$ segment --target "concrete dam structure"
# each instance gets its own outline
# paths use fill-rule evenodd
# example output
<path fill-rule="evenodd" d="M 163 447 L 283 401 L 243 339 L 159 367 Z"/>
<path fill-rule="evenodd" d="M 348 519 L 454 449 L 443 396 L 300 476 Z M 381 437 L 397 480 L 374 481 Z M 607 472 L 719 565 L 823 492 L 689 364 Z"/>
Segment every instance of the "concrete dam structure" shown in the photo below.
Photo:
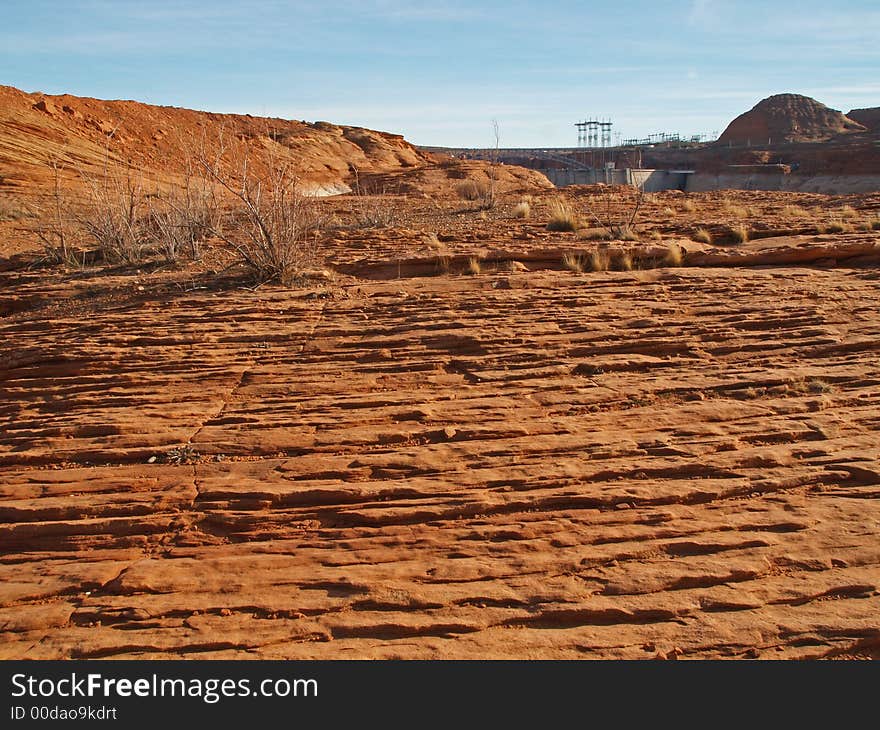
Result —
<path fill-rule="evenodd" d="M 833 194 L 863 193 L 880 190 L 880 175 L 802 175 L 780 171 L 764 172 L 703 172 L 679 170 L 633 169 L 592 169 L 571 167 L 567 168 L 549 168 L 541 171 L 558 187 L 596 184 L 640 186 L 646 192 L 656 192 L 666 190 L 678 190 L 686 192 L 702 192 L 723 189 L 782 191 Z"/>

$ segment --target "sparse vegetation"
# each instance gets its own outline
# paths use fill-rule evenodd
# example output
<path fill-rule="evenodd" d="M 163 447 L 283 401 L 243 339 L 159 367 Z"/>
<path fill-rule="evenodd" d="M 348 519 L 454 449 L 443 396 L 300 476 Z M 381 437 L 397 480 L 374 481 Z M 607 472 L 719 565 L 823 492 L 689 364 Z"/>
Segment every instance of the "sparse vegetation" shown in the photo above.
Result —
<path fill-rule="evenodd" d="M 696 204 L 693 200 L 689 199 L 685 199 L 681 204 L 681 208 L 683 212 L 692 213 L 696 212 L 697 208 Z"/>
<path fill-rule="evenodd" d="M 221 228 L 221 211 L 215 188 L 203 177 L 189 174 L 180 188 L 172 188 L 162 199 L 149 198 L 149 215 L 156 234 L 156 246 L 169 263 L 176 262 L 182 254 L 193 260 L 198 260 L 201 254 L 200 245 Z"/>
<path fill-rule="evenodd" d="M 790 218 L 805 217 L 808 215 L 807 211 L 800 206 L 796 205 L 786 205 L 778 212 L 784 217 Z"/>
<path fill-rule="evenodd" d="M 221 166 L 223 161 L 211 162 L 203 158 L 200 162 L 209 176 L 227 191 L 237 203 L 232 213 L 239 221 L 234 231 L 217 230 L 213 232 L 236 252 L 244 264 L 251 269 L 260 282 L 276 281 L 285 285 L 293 283 L 304 270 L 314 264 L 317 258 L 317 241 L 322 222 L 314 199 L 303 194 L 290 160 L 270 159 L 266 175 L 261 180 L 250 169 L 247 153 L 241 159 L 232 161 L 232 168 L 238 168 L 235 175 Z"/>
<path fill-rule="evenodd" d="M 802 376 L 790 379 L 786 384 L 791 392 L 802 395 L 809 394 L 827 394 L 834 391 L 834 387 L 826 381 L 818 378 L 806 378 Z"/>
<path fill-rule="evenodd" d="M 845 233 L 851 231 L 851 226 L 839 220 L 832 220 L 828 222 L 817 226 L 818 233 L 823 234 Z"/>
<path fill-rule="evenodd" d="M 385 228 L 395 226 L 397 219 L 397 214 L 392 204 L 387 201 L 383 195 L 364 195 L 359 198 L 357 205 L 357 216 L 356 221 L 359 228 Z"/>
<path fill-rule="evenodd" d="M 471 179 L 467 179 L 460 182 L 455 185 L 455 190 L 458 196 L 463 199 L 469 201 L 480 201 L 486 198 L 490 193 L 490 189 L 488 183 Z"/>
<path fill-rule="evenodd" d="M 471 275 L 480 275 L 482 268 L 480 258 L 473 256 L 467 260 L 465 272 Z"/>
<path fill-rule="evenodd" d="M 579 227 L 580 220 L 566 201 L 562 199 L 555 199 L 550 206 L 550 217 L 546 226 L 548 231 L 565 232 L 576 231 Z"/>
<path fill-rule="evenodd" d="M 733 217 L 738 218 L 746 218 L 749 214 L 749 209 L 741 205 L 735 203 L 729 200 L 725 199 L 722 204 L 722 207 L 724 211 Z"/>
<path fill-rule="evenodd" d="M 857 211 L 850 205 L 845 205 L 836 210 L 837 214 L 841 218 L 845 220 L 851 220 L 857 218 L 859 215 Z"/>
<path fill-rule="evenodd" d="M 589 241 L 598 240 L 605 241 L 610 239 L 609 233 L 603 228 L 582 228 L 577 231 L 577 240 L 591 240 Z"/>
<path fill-rule="evenodd" d="M 731 230 L 731 236 L 734 242 L 740 244 L 748 242 L 749 238 L 749 228 L 741 224 L 733 227 Z"/>
<path fill-rule="evenodd" d="M 513 210 L 513 217 L 519 219 L 525 219 L 530 217 L 531 213 L 531 207 L 528 201 L 523 200 L 516 205 Z"/>
<path fill-rule="evenodd" d="M 610 257 L 607 251 L 602 249 L 598 249 L 590 254 L 590 270 L 594 272 L 599 272 L 608 271 L 610 268 Z"/>
<path fill-rule="evenodd" d="M 632 256 L 628 252 L 623 252 L 615 259 L 614 268 L 620 271 L 632 271 L 634 267 Z"/>
<path fill-rule="evenodd" d="M 700 227 L 693 233 L 692 238 L 694 241 L 707 244 L 711 244 L 713 240 L 711 233 L 707 229 Z"/>
<path fill-rule="evenodd" d="M 120 264 L 134 264 L 143 260 L 147 252 L 156 240 L 156 231 L 149 218 L 143 178 L 129 167 L 120 164 L 111 166 L 108 161 L 101 176 L 94 176 L 80 172 L 86 183 L 86 202 L 84 207 L 75 213 L 76 220 L 87 237 L 92 240 L 104 261 Z"/>
<path fill-rule="evenodd" d="M 684 251 L 677 243 L 671 243 L 667 249 L 663 262 L 666 266 L 673 267 L 677 267 L 682 265 L 684 258 Z"/>
<path fill-rule="evenodd" d="M 568 253 L 563 256 L 562 263 L 563 267 L 568 270 L 575 273 L 582 273 L 584 270 L 584 262 L 582 256 L 576 254 Z"/>

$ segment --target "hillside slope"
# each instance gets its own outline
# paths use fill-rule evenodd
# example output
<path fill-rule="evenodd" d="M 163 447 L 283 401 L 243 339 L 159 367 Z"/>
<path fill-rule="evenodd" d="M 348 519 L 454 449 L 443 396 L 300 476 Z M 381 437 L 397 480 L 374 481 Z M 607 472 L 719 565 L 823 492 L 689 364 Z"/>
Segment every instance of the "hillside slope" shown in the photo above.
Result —
<path fill-rule="evenodd" d="M 806 142 L 827 140 L 836 135 L 866 130 L 861 124 L 809 97 L 796 94 L 777 94 L 762 100 L 751 109 L 733 120 L 718 139 L 721 144 L 764 144 L 771 140 L 775 143 Z"/>
<path fill-rule="evenodd" d="M 128 161 L 147 173 L 160 177 L 182 172 L 195 152 L 213 156 L 221 148 L 234 151 L 248 143 L 252 154 L 291 161 L 316 192 L 342 192 L 354 169 L 372 172 L 389 172 L 431 163 L 431 157 L 412 146 L 402 136 L 360 128 L 339 126 L 325 122 L 308 123 L 288 120 L 205 112 L 179 108 L 154 106 L 133 101 L 108 101 L 64 95 L 56 96 L 26 93 L 12 87 L 0 86 L 0 187 L 25 192 L 44 186 L 50 174 L 53 160 L 69 168 L 100 169 L 108 158 Z"/>

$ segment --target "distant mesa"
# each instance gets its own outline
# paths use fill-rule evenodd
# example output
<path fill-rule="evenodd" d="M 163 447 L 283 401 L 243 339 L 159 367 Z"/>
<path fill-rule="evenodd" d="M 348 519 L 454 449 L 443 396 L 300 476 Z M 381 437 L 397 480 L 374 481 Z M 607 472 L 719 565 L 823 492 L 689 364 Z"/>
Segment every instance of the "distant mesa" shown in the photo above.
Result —
<path fill-rule="evenodd" d="M 777 94 L 762 100 L 750 110 L 734 119 L 719 138 L 718 143 L 735 145 L 802 142 L 815 142 L 824 141 L 841 134 L 866 131 L 866 125 L 809 97 L 796 94 Z"/>
<path fill-rule="evenodd" d="M 871 108 L 852 109 L 847 115 L 848 118 L 857 122 L 872 131 L 880 131 L 880 107 L 871 107 Z"/>

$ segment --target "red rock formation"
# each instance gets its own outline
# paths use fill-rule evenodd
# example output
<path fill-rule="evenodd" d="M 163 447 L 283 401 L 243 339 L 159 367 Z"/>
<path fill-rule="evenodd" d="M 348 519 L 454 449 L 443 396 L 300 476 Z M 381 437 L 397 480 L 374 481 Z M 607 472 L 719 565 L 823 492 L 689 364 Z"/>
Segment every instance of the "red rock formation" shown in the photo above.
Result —
<path fill-rule="evenodd" d="M 872 131 L 880 131 L 880 107 L 852 109 L 846 116 Z"/>
<path fill-rule="evenodd" d="M 836 110 L 829 108 L 812 98 L 796 94 L 779 94 L 764 99 L 747 112 L 732 121 L 718 140 L 724 144 L 760 144 L 792 142 L 824 141 L 840 134 L 865 131 L 865 126 Z"/>

